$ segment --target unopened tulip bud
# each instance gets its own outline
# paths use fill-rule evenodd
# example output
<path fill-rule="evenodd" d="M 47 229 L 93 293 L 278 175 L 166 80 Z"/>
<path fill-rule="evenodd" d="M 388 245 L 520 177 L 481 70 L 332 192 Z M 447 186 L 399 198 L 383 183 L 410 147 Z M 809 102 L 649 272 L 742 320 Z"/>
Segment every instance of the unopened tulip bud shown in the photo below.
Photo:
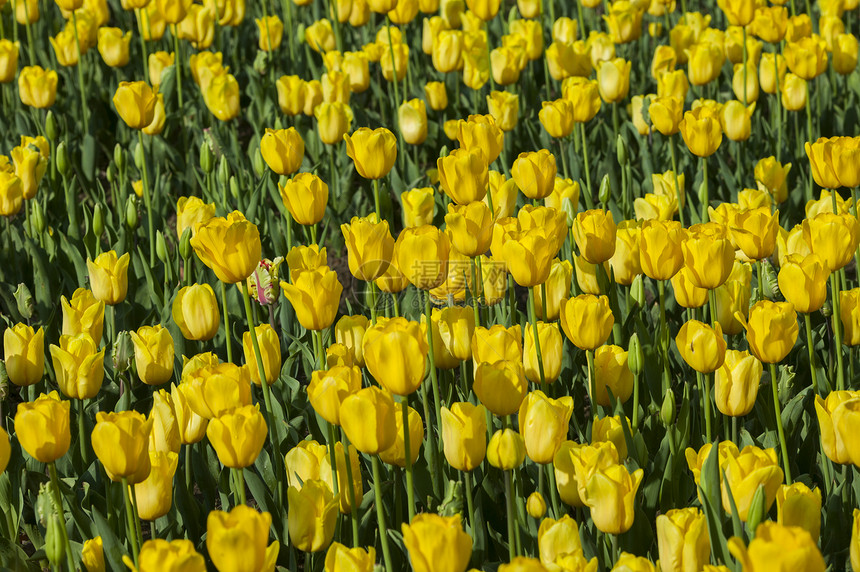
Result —
<path fill-rule="evenodd" d="M 70 169 L 70 162 L 67 148 L 65 142 L 61 142 L 57 147 L 56 152 L 57 167 L 62 177 L 66 177 L 69 173 Z"/>
<path fill-rule="evenodd" d="M 756 490 L 749 508 L 749 512 L 747 514 L 747 524 L 750 530 L 755 530 L 764 517 L 766 517 L 769 507 L 767 500 L 767 495 L 765 491 L 764 485 L 760 484 Z"/>
<path fill-rule="evenodd" d="M 668 390 L 665 395 L 660 412 L 661 419 L 665 427 L 669 427 L 674 423 L 676 410 L 676 403 L 674 393 L 670 390 Z"/>
<path fill-rule="evenodd" d="M 58 127 L 56 118 L 51 109 L 47 113 L 45 121 L 45 131 L 47 139 L 52 142 L 56 141 L 58 134 Z"/>
<path fill-rule="evenodd" d="M 629 341 L 628 350 L 628 367 L 633 375 L 640 375 L 644 370 L 644 357 L 640 341 L 639 342 L 638 334 L 633 333 Z"/>
<path fill-rule="evenodd" d="M 630 294 L 631 300 L 635 302 L 639 307 L 643 307 L 646 301 L 645 298 L 645 294 L 643 276 L 640 274 L 635 277 L 631 285 Z"/>
<path fill-rule="evenodd" d="M 92 223 L 93 232 L 96 238 L 100 238 L 104 232 L 104 217 L 102 209 L 100 203 L 96 203 L 93 210 Z"/>
<path fill-rule="evenodd" d="M 229 189 L 230 195 L 234 198 L 239 198 L 239 187 L 238 182 L 235 176 L 231 176 L 229 182 Z"/>
<path fill-rule="evenodd" d="M 220 185 L 225 186 L 229 183 L 230 175 L 230 170 L 226 158 L 222 156 L 218 166 L 217 177 L 218 181 Z"/>
<path fill-rule="evenodd" d="M 617 157 L 619 164 L 622 168 L 626 166 L 628 162 L 628 153 L 626 144 L 623 136 L 619 134 L 616 140 L 616 151 Z"/>
<path fill-rule="evenodd" d="M 117 179 L 116 167 L 114 163 L 109 163 L 106 172 L 106 178 L 109 184 L 113 185 L 116 183 Z M 61 176 L 65 174 L 61 172 Z"/>
<path fill-rule="evenodd" d="M 143 170 L 143 166 L 145 163 L 144 147 L 138 144 L 135 148 L 133 155 L 134 162 L 136 167 L 141 171 Z"/>
<path fill-rule="evenodd" d="M 200 148 L 200 166 L 204 173 L 208 174 L 211 173 L 214 168 L 214 155 L 211 146 L 205 139 Z"/>
<path fill-rule="evenodd" d="M 114 161 L 121 174 L 124 171 L 127 165 L 127 160 L 126 153 L 123 147 L 119 144 L 117 144 L 114 149 L 113 157 Z"/>
<path fill-rule="evenodd" d="M 61 525 L 59 516 L 53 512 L 48 518 L 45 539 L 45 543 L 43 548 L 48 559 L 55 568 L 59 568 L 60 564 L 65 556 L 65 546 L 60 529 Z"/>
<path fill-rule="evenodd" d="M 14 294 L 18 310 L 23 318 L 29 320 L 33 315 L 35 308 L 35 301 L 29 288 L 25 283 L 20 283 Z"/>
<path fill-rule="evenodd" d="M 600 202 L 606 204 L 611 197 L 611 186 L 609 176 L 608 174 L 605 174 L 600 184 L 598 196 Z"/>
<path fill-rule="evenodd" d="M 126 205 L 126 225 L 130 231 L 134 231 L 137 227 L 139 222 L 139 218 L 135 201 L 133 196 L 129 196 Z"/>
<path fill-rule="evenodd" d="M 40 235 L 45 231 L 45 218 L 43 209 L 39 201 L 32 201 L 31 223 L 35 229 L 36 233 Z"/>
<path fill-rule="evenodd" d="M 162 263 L 166 263 L 168 260 L 168 249 L 163 235 L 159 229 L 156 234 L 156 254 L 158 258 Z"/>
<path fill-rule="evenodd" d="M 184 230 L 179 244 L 179 251 L 182 258 L 187 261 L 193 253 L 193 248 L 191 245 L 190 241 L 192 234 L 192 229 L 189 227 Z"/>
<path fill-rule="evenodd" d="M 134 347 L 129 331 L 120 331 L 117 335 L 115 343 L 112 352 L 112 358 L 114 370 L 118 373 L 122 373 L 129 370 L 134 360 Z"/>
<path fill-rule="evenodd" d="M 252 162 L 253 167 L 257 178 L 262 177 L 266 170 L 266 165 L 261 152 L 258 147 L 253 151 Z"/>

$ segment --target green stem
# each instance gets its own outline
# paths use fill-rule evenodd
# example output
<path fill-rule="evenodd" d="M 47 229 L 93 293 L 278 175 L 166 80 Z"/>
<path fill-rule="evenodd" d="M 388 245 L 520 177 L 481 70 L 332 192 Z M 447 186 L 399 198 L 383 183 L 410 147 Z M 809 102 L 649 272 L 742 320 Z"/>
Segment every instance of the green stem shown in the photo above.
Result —
<path fill-rule="evenodd" d="M 327 438 L 329 451 L 330 463 L 332 478 L 332 490 L 336 498 L 339 493 L 339 486 L 337 466 L 336 447 L 336 438 L 335 427 L 332 423 L 327 423 L 328 429 L 328 434 Z M 349 464 L 348 456 L 344 457 Z"/>
<path fill-rule="evenodd" d="M 480 327 L 481 323 L 480 316 L 478 289 L 478 285 L 476 265 L 476 260 L 473 256 L 470 260 L 470 266 L 472 282 L 471 292 L 472 298 L 472 304 L 474 316 L 474 323 L 475 327 Z"/>
<path fill-rule="evenodd" d="M 141 521 L 139 515 L 139 511 L 137 498 L 136 493 L 136 489 L 133 484 L 130 489 L 135 528 L 137 535 L 138 545 L 142 547 L 143 545 L 143 538 Z"/>
<path fill-rule="evenodd" d="M 151 202 L 151 196 L 148 177 L 146 155 L 142 130 L 138 130 L 138 139 L 141 150 L 141 156 L 142 160 L 141 171 L 144 199 L 147 215 L 148 236 L 150 251 L 150 267 L 155 267 L 156 252 L 155 251 L 155 240 L 154 223 Z"/>
<path fill-rule="evenodd" d="M 374 483 L 374 489 L 377 519 L 379 530 L 379 534 L 385 565 L 385 572 L 394 572 L 390 552 L 388 538 L 388 532 L 386 524 L 384 507 L 382 501 L 381 478 L 380 473 L 378 455 L 371 455 L 372 465 L 372 471 Z"/>
<path fill-rule="evenodd" d="M 505 470 L 504 475 L 506 508 L 508 545 L 509 560 L 513 560 L 517 555 L 515 543 L 515 535 L 514 528 L 516 525 L 513 504 L 513 497 L 511 471 Z"/>
<path fill-rule="evenodd" d="M 542 358 L 542 356 L 536 312 L 535 303 L 535 294 L 534 287 L 529 289 L 529 308 L 530 316 L 533 328 L 533 333 L 535 348 L 539 371 L 540 380 L 542 388 L 544 388 L 546 382 Z"/>
<path fill-rule="evenodd" d="M 834 335 L 837 366 L 837 390 L 845 390 L 843 366 L 842 345 L 841 317 L 839 294 L 840 290 L 839 285 L 839 281 L 836 273 L 831 273 L 830 277 L 832 305 L 833 311 L 831 318 Z"/>
<path fill-rule="evenodd" d="M 812 101 L 809 86 L 809 81 L 805 81 L 805 85 L 807 100 L 806 107 L 808 142 L 813 143 L 814 142 L 812 122 Z M 807 196 L 807 200 L 813 200 L 813 178 L 811 172 L 808 175 Z M 835 200 L 836 190 L 832 189 L 834 204 L 834 213 L 838 212 L 835 207 Z"/>
<path fill-rule="evenodd" d="M 594 419 L 598 419 L 598 405 L 596 399 L 596 377 L 594 367 L 594 358 L 592 350 L 586 350 L 587 366 L 587 378 L 592 410 L 592 415 Z"/>
<path fill-rule="evenodd" d="M 775 86 L 776 90 L 775 93 L 777 116 L 777 136 L 776 153 L 777 161 L 781 161 L 782 139 L 782 114 L 781 95 L 779 87 L 779 73 L 778 64 L 779 50 L 777 49 L 774 55 L 774 64 Z"/>
<path fill-rule="evenodd" d="M 150 81 L 148 65 L 148 59 L 144 29 L 144 9 L 137 9 L 135 10 L 138 22 L 140 43 L 141 47 L 142 60 L 144 76 L 145 79 L 148 83 Z"/>
<path fill-rule="evenodd" d="M 78 402 L 78 417 L 77 422 L 79 446 L 81 458 L 83 462 L 84 467 L 89 467 L 87 448 L 87 436 L 85 428 L 85 412 L 86 400 L 81 398 Z"/>
<path fill-rule="evenodd" d="M 221 281 L 220 285 L 221 287 L 222 309 L 225 333 L 225 341 L 227 353 L 227 361 L 231 363 L 233 362 L 231 335 L 229 321 L 229 317 L 227 301 L 227 295 L 225 283 Z"/>
<path fill-rule="evenodd" d="M 134 513 L 129 492 L 128 478 L 124 477 L 121 480 L 125 505 L 126 519 L 126 524 L 127 528 L 126 532 L 128 540 L 132 546 L 133 557 L 136 567 L 139 560 L 139 550 L 135 528 L 134 519 Z"/>
<path fill-rule="evenodd" d="M 675 186 L 676 200 L 678 204 L 678 208 L 679 220 L 683 228 L 685 226 L 684 211 L 681 192 L 682 192 L 679 183 L 676 155 L 676 143 L 674 134 L 669 136 L 671 157 Z"/>
<path fill-rule="evenodd" d="M 236 481 L 236 485 L 239 498 L 238 500 L 240 501 L 242 505 L 247 505 L 247 501 L 245 487 L 244 473 L 244 469 L 240 468 L 232 468 Z M 336 489 L 335 487 L 335 495 L 336 493 Z"/>
<path fill-rule="evenodd" d="M 434 348 L 432 334 L 432 312 L 431 297 L 429 289 L 426 293 L 425 305 L 426 327 L 427 336 L 429 368 L 437 423 L 441 423 L 441 405 L 437 375 L 437 371 L 435 365 Z M 441 498 L 441 484 L 442 470 L 438 455 L 438 447 L 436 446 L 432 428 L 432 424 L 428 415 L 427 406 L 426 385 L 422 383 L 422 390 L 425 406 L 425 416 L 427 425 L 428 445 L 431 449 L 431 464 L 435 465 L 435 469 L 432 473 L 434 478 L 434 492 L 436 496 Z"/>
<path fill-rule="evenodd" d="M 378 219 L 382 221 L 380 204 L 379 181 L 378 179 L 373 179 L 373 192 L 375 208 Z"/>
<path fill-rule="evenodd" d="M 470 471 L 463 472 L 464 482 L 464 486 L 467 504 L 468 520 L 473 534 L 476 529 L 475 514 L 473 496 L 473 485 Z"/>
<path fill-rule="evenodd" d="M 177 32 L 177 25 L 173 24 L 171 28 L 174 46 L 174 61 L 175 77 L 177 92 L 177 98 L 180 115 L 180 117 L 184 117 L 183 110 L 182 79 L 182 59 L 179 40 Z"/>
<path fill-rule="evenodd" d="M 345 461 L 347 476 L 347 492 L 350 505 L 350 512 L 352 531 L 353 547 L 359 547 L 359 532 L 358 507 L 356 500 L 354 485 L 354 479 L 352 469 L 350 445 L 342 431 L 342 441 L 345 453 Z"/>
<path fill-rule="evenodd" d="M 781 413 L 781 407 L 778 392 L 778 381 L 776 364 L 770 363 L 771 382 L 774 410 L 776 418 L 777 427 L 782 457 L 785 480 L 786 484 L 791 484 L 792 478 L 789 464 L 789 460 Z"/>
<path fill-rule="evenodd" d="M 709 202 L 708 168 L 708 162 L 706 157 L 702 157 L 703 179 L 702 201 L 701 208 L 702 209 L 701 218 L 702 222 L 708 222 L 709 218 L 708 208 Z"/>
<path fill-rule="evenodd" d="M 756 266 L 758 286 L 758 300 L 763 300 L 766 298 L 764 292 L 763 267 L 761 259 L 755 261 Z M 715 306 L 712 310 L 712 317 L 715 311 Z"/>
<path fill-rule="evenodd" d="M 658 288 L 660 319 L 660 341 L 663 366 L 663 395 L 670 389 L 671 381 L 671 376 L 668 353 L 668 331 L 665 307 L 665 281 L 657 280 Z"/>
<path fill-rule="evenodd" d="M 549 487 L 550 487 L 550 495 L 555 519 L 561 518 L 560 501 L 554 471 L 554 465 L 550 463 L 543 466 L 547 474 Z"/>
<path fill-rule="evenodd" d="M 86 91 L 84 76 L 84 59 L 80 44 L 78 31 L 76 10 L 72 12 L 76 46 L 78 54 L 78 62 L 77 69 L 79 93 L 81 98 L 82 121 L 86 134 L 89 130 L 88 121 L 88 112 L 85 95 Z"/>
<path fill-rule="evenodd" d="M 639 387 L 639 374 L 633 374 L 633 402 L 632 425 L 634 431 L 638 429 L 639 421 L 639 402 L 640 398 Z"/>
<path fill-rule="evenodd" d="M 405 395 L 401 403 L 405 461 L 407 495 L 407 499 L 409 519 L 410 523 L 415 515 L 415 505 L 413 479 L 413 468 L 411 456 L 411 441 L 410 437 L 408 413 L 409 409 L 408 403 L 408 399 Z"/>
<path fill-rule="evenodd" d="M 593 208 L 593 199 L 589 165 L 587 148 L 588 148 L 584 123 L 579 124 L 581 132 L 583 164 L 586 182 L 586 191 L 584 194 L 586 208 L 589 210 Z"/>
<path fill-rule="evenodd" d="M 64 508 L 57 470 L 54 462 L 48 463 L 52 488 L 53 500 L 57 514 L 60 520 L 60 531 L 65 551 L 67 563 L 70 571 L 74 571 L 76 569 L 65 520 L 64 512 Z"/>

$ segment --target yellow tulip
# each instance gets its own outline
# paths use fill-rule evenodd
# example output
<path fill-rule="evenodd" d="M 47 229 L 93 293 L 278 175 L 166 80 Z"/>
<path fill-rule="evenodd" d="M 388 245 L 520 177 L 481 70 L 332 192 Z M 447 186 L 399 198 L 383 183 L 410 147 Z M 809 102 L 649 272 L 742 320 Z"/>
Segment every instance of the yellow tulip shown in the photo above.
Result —
<path fill-rule="evenodd" d="M 266 440 L 268 433 L 267 425 L 257 406 L 247 405 L 221 415 L 210 420 L 207 430 L 207 436 L 216 452 L 221 463 L 227 467 L 241 469 L 253 465 L 259 454 Z"/>
<path fill-rule="evenodd" d="M 18 406 L 14 420 L 15 434 L 22 448 L 32 457 L 41 463 L 51 463 L 64 456 L 70 447 L 70 402 L 61 400 L 55 390 L 47 394 L 42 394 L 33 402 L 22 402 Z M 8 437 L 4 434 L 0 439 L 8 446 Z M 8 452 L 5 456 L 8 463 Z"/>
<path fill-rule="evenodd" d="M 215 217 L 205 222 L 196 223 L 191 244 L 198 256 L 205 265 L 211 268 L 222 282 L 233 284 L 246 279 L 256 268 L 261 257 L 261 245 L 258 227 L 246 220 L 243 214 L 233 210 L 226 218 Z"/>
<path fill-rule="evenodd" d="M 59 346 L 51 345 L 50 350 L 58 385 L 65 396 L 76 399 L 90 399 L 97 395 L 101 387 L 104 376 L 104 364 L 105 350 L 97 352 L 97 345 L 88 334 L 83 333 L 76 335 L 61 335 Z"/>
<path fill-rule="evenodd" d="M 154 118 L 156 101 L 156 94 L 145 82 L 140 81 L 136 82 L 121 82 L 113 98 L 114 105 L 122 120 L 132 129 L 142 129 L 148 126 Z"/>
<path fill-rule="evenodd" d="M 427 136 L 428 124 L 425 104 L 423 100 L 416 98 L 405 102 L 398 109 L 398 123 L 403 140 L 410 145 L 420 145 L 426 140 Z"/>
<path fill-rule="evenodd" d="M 403 523 L 401 527 L 405 546 L 414 572 L 461 572 L 467 568 L 472 552 L 472 537 L 463 530 L 460 515 L 445 517 L 430 513 L 422 513 L 414 516 L 410 524 Z"/>
<path fill-rule="evenodd" d="M 282 281 L 280 285 L 296 312 L 296 317 L 301 325 L 308 330 L 321 330 L 327 328 L 333 323 L 337 313 L 343 288 L 337 277 L 337 273 L 326 266 L 314 270 L 298 271 L 293 278 L 293 284 Z"/>
<path fill-rule="evenodd" d="M 246 570 L 274 570 L 280 546 L 276 540 L 267 546 L 272 519 L 268 512 L 261 513 L 254 509 L 245 505 L 238 505 L 228 513 L 218 510 L 211 511 L 207 517 L 207 525 L 206 546 L 212 562 L 220 572 L 238 572 Z M 293 521 L 299 519 L 290 519 L 291 526 Z"/>
<path fill-rule="evenodd" d="M 52 70 L 46 70 L 38 66 L 28 66 L 21 69 L 18 78 L 19 97 L 24 105 L 40 109 L 51 107 L 55 103 L 58 78 L 56 71 Z M 20 1 L 18 6 L 23 7 L 28 0 Z M 34 6 L 39 5 L 33 1 Z"/>
<path fill-rule="evenodd" d="M 563 352 L 563 342 L 562 335 L 557 325 L 553 323 L 537 322 L 538 335 L 541 351 L 541 362 L 538 361 L 533 324 L 527 324 L 525 331 L 524 351 L 523 358 L 525 376 L 530 381 L 538 384 L 542 380 L 540 372 L 543 371 L 543 381 L 551 383 L 558 379 L 561 371 Z"/>
<path fill-rule="evenodd" d="M 151 466 L 148 452 L 149 436 L 153 423 L 152 419 L 147 420 L 142 414 L 135 411 L 124 411 L 117 413 L 97 412 L 96 423 L 91 435 L 93 448 L 111 480 L 117 481 L 127 479 L 128 484 L 136 484 L 144 481 L 149 475 Z"/>
<path fill-rule="evenodd" d="M 616 225 L 610 212 L 595 209 L 579 213 L 574 221 L 573 234 L 579 249 L 585 259 L 592 264 L 600 264 L 610 259 L 615 252 L 616 232 Z"/>
<path fill-rule="evenodd" d="M 348 252 L 348 260 L 350 272 L 359 280 L 368 281 L 373 281 L 385 273 L 393 255 L 394 247 L 394 240 L 390 233 L 388 221 L 378 221 L 375 214 L 365 218 L 353 217 L 349 224 L 342 224 L 341 228 Z"/>
<path fill-rule="evenodd" d="M 799 482 L 789 485 L 781 485 L 777 492 L 776 499 L 778 515 L 777 522 L 785 526 L 799 527 L 807 530 L 813 539 L 818 539 L 820 534 L 822 497 L 820 489 L 811 490 L 804 484 Z"/>
<path fill-rule="evenodd" d="M 700 571 L 705 564 L 709 562 L 710 549 L 708 528 L 704 514 L 698 508 L 686 508 L 684 509 L 673 509 L 664 514 L 658 515 L 656 521 L 658 546 L 660 561 L 661 572 L 679 572 Z"/>
<path fill-rule="evenodd" d="M 96 299 L 90 290 L 80 288 L 75 291 L 70 300 L 62 296 L 61 301 L 63 320 L 62 335 L 76 335 L 80 333 L 87 333 L 94 340 L 101 340 L 102 336 L 104 315 L 104 302 Z"/>
<path fill-rule="evenodd" d="M 280 341 L 277 333 L 267 322 L 256 326 L 255 331 L 263 364 L 267 384 L 271 385 L 280 377 L 281 361 Z M 259 370 L 251 338 L 251 332 L 243 332 L 243 350 L 245 361 L 250 372 L 252 381 L 257 385 L 261 385 Z"/>
<path fill-rule="evenodd" d="M 352 316 L 344 316 L 335 324 L 335 337 L 338 343 L 343 344 L 350 352 L 356 365 L 364 368 L 365 362 L 363 348 L 363 339 L 369 325 L 369 319 L 365 316 L 359 314 Z"/>
<path fill-rule="evenodd" d="M 675 339 L 678 350 L 685 362 L 695 370 L 701 373 L 711 373 L 715 371 L 723 364 L 726 350 L 726 342 L 723 337 L 718 321 L 713 329 L 708 325 L 696 320 L 691 320 L 684 323 Z"/>
<path fill-rule="evenodd" d="M 442 437 L 444 454 L 449 465 L 460 471 L 470 471 L 480 466 L 486 454 L 487 441 L 486 436 L 486 419 L 484 406 L 467 403 L 453 403 L 450 408 L 442 406 Z"/>
<path fill-rule="evenodd" d="M 605 342 L 612 330 L 614 319 L 606 296 L 596 296 L 589 294 L 584 294 L 561 302 L 561 325 L 568 339 L 577 347 L 584 350 L 594 350 Z"/>
<path fill-rule="evenodd" d="M 268 166 L 278 175 L 289 176 L 296 172 L 300 168 L 304 155 L 304 143 L 301 137 L 294 127 L 287 129 L 275 130 L 267 128 L 260 144 L 261 153 Z"/>
<path fill-rule="evenodd" d="M 487 192 L 489 181 L 489 175 L 487 157 L 482 149 L 473 147 L 469 149 L 463 148 L 454 150 L 448 155 L 437 160 L 437 166 L 439 173 L 439 183 L 445 193 L 456 203 L 460 205 L 466 205 L 483 199 Z"/>
<path fill-rule="evenodd" d="M 686 232 L 677 221 L 645 221 L 642 225 L 640 241 L 640 261 L 643 273 L 650 278 L 657 280 L 667 280 L 673 277 L 683 265 L 684 259 L 682 244 Z"/>
<path fill-rule="evenodd" d="M 166 515 L 169 511 L 173 504 L 173 481 L 178 462 L 178 455 L 173 452 L 166 452 L 150 451 L 149 458 L 151 469 L 146 479 L 134 485 L 139 516 L 142 520 L 153 521 Z"/>
<path fill-rule="evenodd" d="M 4 354 L 6 371 L 10 381 L 15 385 L 20 387 L 29 386 L 39 382 L 42 378 L 44 373 L 44 330 L 41 326 L 35 333 L 32 327 L 18 322 L 14 326 L 7 327 L 4 333 Z M 55 372 L 60 373 L 55 364 Z"/>
<path fill-rule="evenodd" d="M 112 250 L 101 254 L 93 261 L 87 258 L 87 264 L 91 286 L 94 296 L 108 305 L 115 305 L 125 300 L 128 284 L 127 272 L 129 261 L 129 256 L 127 252 L 118 258 L 115 251 Z"/>
<path fill-rule="evenodd" d="M 793 254 L 787 256 L 785 261 L 781 263 L 778 279 L 780 291 L 788 301 L 792 303 L 797 311 L 803 313 L 810 313 L 819 310 L 825 302 L 827 293 L 827 282 L 830 272 L 821 258 L 816 254 L 810 254 L 804 257 Z"/>
<path fill-rule="evenodd" d="M 611 60 L 602 62 L 598 68 L 597 77 L 599 91 L 600 95 L 604 102 L 609 103 L 616 103 L 626 98 L 629 90 L 629 80 L 630 76 L 631 62 L 619 57 Z"/>
<path fill-rule="evenodd" d="M 319 177 L 311 173 L 298 173 L 290 179 L 283 185 L 278 185 L 282 201 L 294 220 L 300 224 L 308 226 L 313 225 L 321 221 L 324 215 L 329 195 L 328 185 Z"/>
<path fill-rule="evenodd" d="M 448 107 L 448 97 L 444 82 L 433 82 L 425 83 L 425 97 L 430 108 L 435 111 L 442 111 Z"/>
<path fill-rule="evenodd" d="M 722 132 L 719 117 L 706 107 L 699 107 L 685 113 L 680 125 L 680 131 L 685 142 L 692 153 L 700 157 L 707 157 L 713 154 L 720 145 L 722 138 Z"/>
<path fill-rule="evenodd" d="M 394 318 L 368 328 L 363 337 L 362 349 L 368 370 L 385 389 L 397 395 L 409 395 L 418 389 L 424 377 L 428 351 L 427 337 L 420 325 L 416 322 L 411 322 L 403 318 Z"/>
<path fill-rule="evenodd" d="M 181 384 L 180 386 L 172 385 L 171 397 L 177 430 L 179 437 L 181 443 L 186 445 L 195 443 L 201 441 L 205 435 L 208 424 L 208 420 L 200 416 L 191 409 L 187 395 L 189 387 Z"/>
<path fill-rule="evenodd" d="M 815 539 L 811 537 L 807 531 L 799 527 L 787 526 L 770 521 L 760 523 L 755 532 L 755 536 L 747 548 L 739 537 L 731 537 L 728 542 L 729 551 L 746 570 L 763 570 L 795 567 L 810 572 L 825 572 L 825 563 Z"/>
<path fill-rule="evenodd" d="M 634 502 L 636 493 L 641 482 L 644 472 L 641 468 L 631 474 L 623 465 L 612 465 L 607 468 L 597 470 L 588 480 L 585 484 L 584 502 L 590 509 L 592 519 L 598 530 L 608 534 L 620 534 L 629 530 L 633 523 L 634 517 Z"/>
<path fill-rule="evenodd" d="M 353 159 L 357 172 L 366 179 L 378 179 L 384 177 L 392 168 L 396 159 L 397 151 L 396 138 L 390 131 L 384 128 L 373 130 L 366 128 L 361 128 L 351 135 L 344 135 L 348 157 Z"/>
<path fill-rule="evenodd" d="M 520 432 L 523 437 L 527 455 L 536 463 L 547 464 L 551 463 L 555 454 L 566 437 L 569 422 L 573 407 L 573 400 L 569 395 L 556 399 L 548 398 L 543 392 L 538 390 L 528 394 L 520 406 L 519 413 L 519 420 Z"/>
<path fill-rule="evenodd" d="M 131 332 L 131 337 L 134 344 L 136 366 L 139 378 L 148 385 L 160 385 L 169 381 L 173 373 L 174 349 L 174 343 L 172 337 L 167 329 L 160 325 L 154 327 L 146 326 L 141 327 L 135 332 Z"/>
<path fill-rule="evenodd" d="M 341 404 L 340 415 L 341 424 L 348 438 L 358 450 L 366 454 L 377 454 L 389 448 L 394 443 L 395 421 L 395 409 L 393 400 L 390 394 L 376 387 L 371 387 L 360 390 L 345 398 Z"/>
<path fill-rule="evenodd" d="M 763 365 L 758 359 L 746 351 L 729 350 L 725 352 L 724 362 L 715 372 L 715 400 L 718 410 L 725 415 L 732 416 L 744 416 L 751 412 L 755 403 L 763 370 Z"/>
<path fill-rule="evenodd" d="M 206 203 L 197 197 L 180 197 L 177 202 L 176 217 L 177 237 L 181 238 L 186 228 L 190 228 L 193 230 L 195 224 L 199 222 L 206 222 L 215 216 L 215 205 L 212 203 Z"/>
<path fill-rule="evenodd" d="M 809 81 L 822 74 L 827 69 L 827 47 L 825 41 L 820 36 L 813 34 L 812 36 L 787 41 L 784 52 L 786 62 L 791 72 L 805 80 Z"/>
<path fill-rule="evenodd" d="M 512 131 L 518 122 L 519 112 L 519 100 L 516 94 L 508 92 L 492 91 L 487 97 L 488 112 L 498 127 L 504 132 Z"/>
<path fill-rule="evenodd" d="M 403 215 L 403 223 L 406 228 L 432 224 L 435 206 L 434 191 L 432 187 L 426 187 L 404 191 L 401 195 L 401 200 Z"/>
<path fill-rule="evenodd" d="M 527 198 L 534 200 L 542 199 L 550 195 L 554 189 L 557 172 L 555 157 L 546 149 L 535 152 L 522 152 L 515 161 L 511 169 L 512 176 L 519 188 Z"/>
<path fill-rule="evenodd" d="M 778 490 L 783 481 L 783 472 L 778 463 L 775 449 L 762 449 L 751 445 L 746 447 L 736 456 L 729 456 L 726 460 L 725 477 L 722 488 L 722 502 L 724 510 L 731 513 L 732 509 L 728 495 L 729 487 L 740 519 L 746 523 L 753 499 L 759 486 L 764 486 L 765 502 L 765 511 L 769 510 L 775 499 Z"/>
<path fill-rule="evenodd" d="M 131 39 L 131 32 L 123 33 L 121 29 L 109 27 L 103 27 L 98 29 L 98 50 L 101 55 L 104 62 L 110 67 L 123 67 L 129 63 L 129 51 Z"/>
<path fill-rule="evenodd" d="M 597 348 L 594 357 L 594 368 L 596 393 L 595 400 L 597 404 L 606 407 L 610 406 L 609 390 L 611 391 L 614 399 L 624 403 L 629 399 L 633 391 L 633 375 L 628 366 L 628 352 L 615 345 L 604 345 Z"/>
<path fill-rule="evenodd" d="M 398 268 L 415 287 L 424 290 L 430 290 L 444 283 L 448 274 L 448 264 L 450 245 L 446 234 L 431 224 L 418 227 L 404 229 L 397 238 L 395 245 L 395 256 Z"/>
<path fill-rule="evenodd" d="M 103 543 L 101 536 L 96 537 L 85 541 L 82 548 L 81 561 L 87 572 L 104 572 L 105 570 Z M 206 565 L 203 561 L 201 556 L 201 564 Z"/>
<path fill-rule="evenodd" d="M 209 420 L 230 412 L 236 408 L 251 404 L 251 384 L 250 375 L 247 366 L 238 366 L 228 363 L 213 365 L 207 365 L 187 374 L 183 373 L 183 385 L 187 385 L 189 389 L 185 393 L 192 411 L 198 415 Z"/>
<path fill-rule="evenodd" d="M 174 299 L 172 307 L 172 316 L 174 321 L 185 339 L 205 341 L 211 340 L 218 332 L 220 325 L 220 314 L 216 297 L 212 287 L 208 284 L 196 284 L 181 288 Z"/>

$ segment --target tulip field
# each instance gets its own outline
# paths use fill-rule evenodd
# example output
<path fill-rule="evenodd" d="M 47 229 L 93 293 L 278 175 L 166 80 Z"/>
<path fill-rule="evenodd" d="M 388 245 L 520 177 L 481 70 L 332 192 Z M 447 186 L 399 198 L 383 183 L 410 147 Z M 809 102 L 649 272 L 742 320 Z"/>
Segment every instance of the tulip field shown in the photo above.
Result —
<path fill-rule="evenodd" d="M 860 0 L 0 0 L 0 546 L 0 571 L 271 572 L 860 572 L 860 134 Z"/>

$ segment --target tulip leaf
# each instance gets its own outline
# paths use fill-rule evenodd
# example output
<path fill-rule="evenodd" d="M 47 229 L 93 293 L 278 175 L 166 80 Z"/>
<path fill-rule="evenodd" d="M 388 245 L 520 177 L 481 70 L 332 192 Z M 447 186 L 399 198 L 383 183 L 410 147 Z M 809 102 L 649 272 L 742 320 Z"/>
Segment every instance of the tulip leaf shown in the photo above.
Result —
<path fill-rule="evenodd" d="M 738 510 L 730 484 L 725 478 L 725 471 L 722 471 L 723 484 L 726 488 L 726 492 L 731 509 L 732 525 L 733 536 L 740 538 L 744 540 L 743 529 Z M 758 490 L 762 490 L 761 485 Z"/>
<path fill-rule="evenodd" d="M 38 565 L 28 561 L 28 557 L 22 546 L 17 543 L 13 543 L 4 536 L 0 536 L 0 566 L 4 571 L 13 572 L 26 572 L 38 570 L 40 569 Z"/>
<path fill-rule="evenodd" d="M 47 321 L 55 304 L 55 298 L 51 291 L 52 273 L 48 271 L 49 266 L 43 250 L 32 240 L 28 238 L 25 242 L 27 253 L 33 265 L 33 283 L 34 287 L 33 291 L 39 316 L 43 321 Z"/>
<path fill-rule="evenodd" d="M 72 261 L 75 272 L 76 284 L 85 284 L 88 276 L 88 270 L 85 261 L 77 247 L 73 246 L 66 235 L 61 233 L 57 233 L 60 237 L 60 246 L 63 253 Z"/>
<path fill-rule="evenodd" d="M 109 569 L 114 570 L 119 570 L 124 568 L 122 561 L 122 556 L 126 552 L 120 543 L 114 532 L 113 528 L 108 522 L 97 508 L 93 507 L 91 513 L 96 532 L 101 536 L 102 540 L 105 559 Z"/>

